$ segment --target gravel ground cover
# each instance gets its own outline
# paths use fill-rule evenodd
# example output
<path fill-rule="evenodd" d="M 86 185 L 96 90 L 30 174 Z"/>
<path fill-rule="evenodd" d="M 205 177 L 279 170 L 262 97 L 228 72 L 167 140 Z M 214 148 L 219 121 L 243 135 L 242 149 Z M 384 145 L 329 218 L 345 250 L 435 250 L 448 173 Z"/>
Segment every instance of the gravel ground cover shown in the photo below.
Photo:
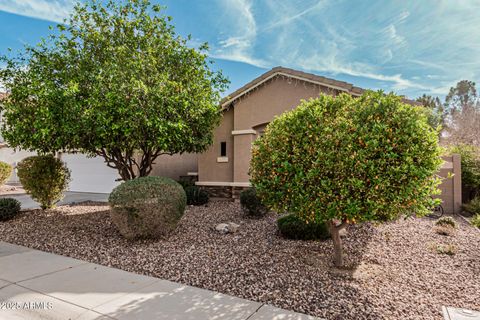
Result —
<path fill-rule="evenodd" d="M 369 224 L 349 227 L 344 237 L 347 267 L 340 271 L 331 265 L 332 241 L 310 242 L 286 240 L 277 235 L 276 215 L 271 213 L 261 220 L 248 219 L 243 216 L 237 202 L 214 201 L 205 207 L 189 207 L 176 231 L 168 240 L 150 241 L 128 241 L 122 238 L 110 221 L 107 205 L 98 203 L 86 203 L 62 207 L 48 211 L 34 210 L 26 212 L 11 221 L 0 223 L 0 240 L 118 268 L 217 291 L 329 319 L 442 319 L 440 306 L 445 305 L 480 310 L 480 234 L 460 218 L 456 218 L 458 227 L 453 236 L 443 236 L 433 232 L 433 220 L 411 218 L 378 226 Z M 230 221 L 241 225 L 235 234 L 221 234 L 214 230 L 216 224 Z M 454 254 L 439 253 L 447 246 Z"/>

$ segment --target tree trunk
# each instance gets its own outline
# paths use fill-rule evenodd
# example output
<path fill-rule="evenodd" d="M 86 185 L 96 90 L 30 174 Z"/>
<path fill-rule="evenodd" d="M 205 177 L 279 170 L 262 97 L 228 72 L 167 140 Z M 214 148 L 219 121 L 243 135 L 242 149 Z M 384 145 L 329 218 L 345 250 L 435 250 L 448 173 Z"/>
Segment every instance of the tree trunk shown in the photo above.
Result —
<path fill-rule="evenodd" d="M 121 178 L 120 180 L 126 181 L 134 179 L 138 177 L 144 177 L 149 175 L 153 168 L 154 161 L 162 154 L 172 154 L 170 153 L 160 153 L 160 151 L 144 151 L 140 159 L 135 156 L 135 152 L 132 150 L 123 151 L 118 149 L 110 150 L 102 149 L 96 152 L 98 155 L 103 157 L 106 164 L 109 167 L 117 170 Z"/>
<path fill-rule="evenodd" d="M 338 225 L 333 221 L 329 221 L 328 224 L 330 233 L 333 241 L 334 249 L 334 266 L 339 267 L 343 266 L 344 262 L 343 257 L 343 245 L 342 240 L 340 236 L 340 231 L 347 226 L 347 222 L 343 222 L 339 225 Z"/>

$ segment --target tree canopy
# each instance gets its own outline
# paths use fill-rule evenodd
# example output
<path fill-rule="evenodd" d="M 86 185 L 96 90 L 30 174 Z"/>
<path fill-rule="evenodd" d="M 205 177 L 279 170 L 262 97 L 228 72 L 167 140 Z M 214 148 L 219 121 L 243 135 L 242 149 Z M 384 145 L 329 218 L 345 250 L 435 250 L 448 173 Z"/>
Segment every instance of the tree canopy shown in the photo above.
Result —
<path fill-rule="evenodd" d="M 424 94 L 422 96 L 417 98 L 416 101 L 420 103 L 424 106 L 427 113 L 428 121 L 431 126 L 435 128 L 444 124 L 445 118 L 445 112 L 444 107 L 439 98 Z"/>
<path fill-rule="evenodd" d="M 404 214 L 426 214 L 437 203 L 430 196 L 439 192 L 436 188 L 440 181 L 435 175 L 442 162 L 440 158 L 441 151 L 438 145 L 437 131 L 428 124 L 427 117 L 421 108 L 402 103 L 397 95 L 369 91 L 357 99 L 343 93 L 336 97 L 325 95 L 301 103 L 299 107 L 276 118 L 267 127 L 264 135 L 255 141 L 252 153 L 250 176 L 252 183 L 264 204 L 277 211 L 295 213 L 305 221 L 325 222 L 329 224 L 336 251 L 335 261 L 338 266 L 343 263 L 339 231 L 349 224 L 370 221 L 382 221 L 394 219 Z"/>
<path fill-rule="evenodd" d="M 457 83 L 455 87 L 451 87 L 448 94 L 445 99 L 445 105 L 449 113 L 453 114 L 453 113 L 472 108 L 476 108 L 480 107 L 475 82 L 467 80 L 462 80 Z"/>
<path fill-rule="evenodd" d="M 3 102 L 4 121 L 2 134 L 11 147 L 46 153 L 53 153 L 58 151 L 81 152 L 92 156 L 101 155 L 110 167 L 117 169 L 124 180 L 149 175 L 155 160 L 162 154 L 204 151 L 212 142 L 213 130 L 220 120 L 219 103 L 221 92 L 225 89 L 228 82 L 221 72 L 213 72 L 207 54 L 208 46 L 204 44 L 195 49 L 189 46 L 190 37 L 183 38 L 176 34 L 170 18 L 162 14 L 163 8 L 146 0 L 102 1 L 90 0 L 76 6 L 74 12 L 65 24 L 58 25 L 55 32 L 35 46 L 27 46 L 17 57 L 3 56 L 2 61 L 6 63 L 6 68 L 0 71 L 0 80 L 4 83 L 9 95 Z"/>

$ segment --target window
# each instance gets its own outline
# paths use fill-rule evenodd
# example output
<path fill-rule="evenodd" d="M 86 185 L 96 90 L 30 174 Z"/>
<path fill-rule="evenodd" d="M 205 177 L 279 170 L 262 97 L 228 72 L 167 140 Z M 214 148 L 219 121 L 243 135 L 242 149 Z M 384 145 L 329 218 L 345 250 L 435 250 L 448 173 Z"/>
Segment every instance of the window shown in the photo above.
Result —
<path fill-rule="evenodd" d="M 222 157 L 226 157 L 227 155 L 226 142 L 221 142 L 220 145 L 220 156 Z"/>

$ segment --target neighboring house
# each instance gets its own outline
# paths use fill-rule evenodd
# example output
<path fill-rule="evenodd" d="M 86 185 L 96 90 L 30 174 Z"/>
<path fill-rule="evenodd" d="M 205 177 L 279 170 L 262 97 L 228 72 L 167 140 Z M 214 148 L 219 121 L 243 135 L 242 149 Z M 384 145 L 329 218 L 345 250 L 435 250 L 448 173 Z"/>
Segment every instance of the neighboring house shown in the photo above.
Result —
<path fill-rule="evenodd" d="M 204 153 L 198 156 L 198 180 L 196 184 L 207 190 L 213 197 L 232 198 L 238 198 L 239 192 L 250 185 L 248 172 L 251 155 L 252 142 L 262 135 L 268 123 L 277 116 L 298 106 L 302 99 L 316 98 L 321 94 L 337 95 L 343 92 L 355 96 L 360 96 L 365 90 L 345 82 L 339 81 L 308 73 L 281 67 L 276 67 L 250 82 L 222 100 L 221 105 L 223 117 L 219 126 L 215 131 L 213 145 Z M 456 173 L 455 181 L 448 179 L 441 186 L 443 193 L 442 198 L 448 212 L 459 211 L 461 202 L 460 165 L 458 158 L 454 162 L 450 157 L 439 174 L 446 178 L 447 172 Z M 404 99 L 406 103 L 418 105 L 415 101 Z"/>
<path fill-rule="evenodd" d="M 105 164 L 103 158 L 99 157 L 90 158 L 82 154 L 69 154 L 65 153 L 60 156 L 71 171 L 71 181 L 69 185 L 69 191 L 84 192 L 110 193 L 113 188 L 120 183 L 117 170 L 110 168 Z M 169 155 L 160 156 L 156 161 L 152 174 L 169 177 L 178 180 L 182 176 L 186 175 L 190 172 L 197 172 L 197 154 Z M 0 160 L 8 163 L 15 167 L 23 158 L 34 155 L 35 153 L 19 150 L 15 150 L 9 147 L 0 136 Z M 19 183 L 15 170 L 7 183 Z M 6 95 L 0 92 L 0 101 Z"/>

